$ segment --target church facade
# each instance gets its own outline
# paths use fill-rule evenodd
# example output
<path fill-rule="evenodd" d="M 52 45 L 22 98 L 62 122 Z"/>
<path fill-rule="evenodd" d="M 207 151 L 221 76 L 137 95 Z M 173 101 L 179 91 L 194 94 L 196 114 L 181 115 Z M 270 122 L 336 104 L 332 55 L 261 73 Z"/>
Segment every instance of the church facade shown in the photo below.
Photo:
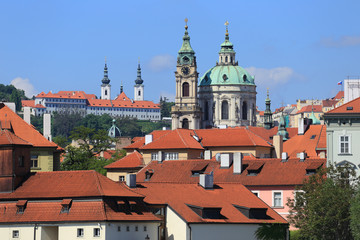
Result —
<path fill-rule="evenodd" d="M 172 128 L 188 128 L 193 129 L 218 127 L 227 126 L 231 127 L 240 126 L 256 126 L 256 86 L 253 77 L 243 68 L 239 66 L 235 58 L 235 52 L 233 48 L 233 44 L 229 41 L 228 22 L 226 22 L 226 28 L 225 41 L 221 44 L 221 48 L 219 54 L 219 61 L 201 77 L 199 87 L 197 83 L 198 74 L 196 70 L 196 61 L 195 54 L 190 45 L 190 38 L 187 31 L 187 24 L 185 27 L 186 30 L 183 39 L 183 44 L 178 54 L 177 72 L 175 72 L 176 80 L 176 94 L 175 105 L 172 110 Z"/>

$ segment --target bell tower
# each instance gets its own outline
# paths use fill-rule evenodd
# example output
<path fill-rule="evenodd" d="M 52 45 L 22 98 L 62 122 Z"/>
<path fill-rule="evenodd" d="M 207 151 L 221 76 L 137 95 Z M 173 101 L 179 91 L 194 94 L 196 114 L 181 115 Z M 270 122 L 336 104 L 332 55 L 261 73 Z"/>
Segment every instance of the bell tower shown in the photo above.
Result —
<path fill-rule="evenodd" d="M 144 101 L 144 88 L 143 81 L 141 77 L 141 74 L 140 59 L 138 63 L 137 74 L 137 79 L 135 80 L 134 93 L 134 100 L 137 101 Z"/>
<path fill-rule="evenodd" d="M 182 128 L 191 129 L 196 129 L 200 128 L 200 121 L 201 111 L 198 102 L 197 94 L 198 92 L 198 76 L 195 53 L 190 44 L 190 38 L 188 32 L 187 19 L 185 19 L 185 33 L 183 37 L 183 42 L 181 47 L 178 53 L 176 70 L 175 74 L 176 84 L 176 89 L 175 106 L 172 107 L 172 129 Z"/>
<path fill-rule="evenodd" d="M 101 91 L 101 99 L 111 100 L 111 90 L 110 79 L 108 77 L 108 70 L 106 61 L 106 57 L 105 59 L 104 76 L 102 80 Z"/>

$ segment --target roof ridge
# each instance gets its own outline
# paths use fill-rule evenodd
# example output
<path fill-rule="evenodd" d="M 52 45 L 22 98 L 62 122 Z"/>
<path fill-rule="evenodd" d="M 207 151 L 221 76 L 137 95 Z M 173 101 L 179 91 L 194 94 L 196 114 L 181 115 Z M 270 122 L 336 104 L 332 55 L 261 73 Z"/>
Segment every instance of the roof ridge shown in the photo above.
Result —
<path fill-rule="evenodd" d="M 323 126 L 325 125 L 321 125 L 321 128 L 318 138 L 315 149 L 315 151 L 318 147 L 318 145 L 320 140 L 321 134 L 323 130 Z"/>
<path fill-rule="evenodd" d="M 248 130 L 250 129 L 245 128 L 244 131 L 245 129 L 246 133 L 252 142 L 254 146 L 255 145 L 256 145 L 254 141 L 250 135 Z"/>
<path fill-rule="evenodd" d="M 102 196 L 105 195 L 103 190 L 101 186 L 99 177 L 96 171 L 94 169 L 92 173 L 95 175 L 96 179 L 96 182 L 95 180 L 97 187 L 97 188 Z"/>
<path fill-rule="evenodd" d="M 177 133 L 182 141 L 185 145 L 186 147 L 190 147 L 189 146 L 187 143 L 182 137 L 179 131 L 177 130 L 179 129 L 176 129 Z M 190 134 L 190 136 L 191 136 L 191 135 Z"/>

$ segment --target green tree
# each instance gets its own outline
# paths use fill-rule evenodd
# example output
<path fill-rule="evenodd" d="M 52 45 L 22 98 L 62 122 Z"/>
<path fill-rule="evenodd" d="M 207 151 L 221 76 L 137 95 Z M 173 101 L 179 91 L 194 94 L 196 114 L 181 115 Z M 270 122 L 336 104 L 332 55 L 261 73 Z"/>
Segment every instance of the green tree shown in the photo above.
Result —
<path fill-rule="evenodd" d="M 62 113 L 55 112 L 52 117 L 52 126 L 53 136 L 59 136 L 59 135 L 63 136 L 67 138 L 70 136 L 72 130 L 76 127 L 80 125 L 81 121 L 83 118 L 80 113 L 72 113 L 68 112 L 64 111 L 66 112 L 60 112 Z"/>
<path fill-rule="evenodd" d="M 356 240 L 360 239 L 360 191 L 358 188 L 357 191 L 354 197 L 351 202 L 350 212 L 351 224 L 350 224 L 353 236 Z"/>
<path fill-rule="evenodd" d="M 354 169 L 349 164 L 337 167 L 331 166 L 326 169 L 321 169 L 315 174 L 309 177 L 298 190 L 302 190 L 296 193 L 295 199 L 289 199 L 287 204 L 290 209 L 289 221 L 298 228 L 301 236 L 306 239 L 353 239 L 350 229 L 350 202 L 354 195 L 356 186 L 358 185 L 359 180 L 356 176 Z"/>
<path fill-rule="evenodd" d="M 106 131 L 102 130 L 97 131 L 83 126 L 79 126 L 74 129 L 71 133 L 70 139 L 77 141 L 79 147 L 70 146 L 66 147 L 66 155 L 64 160 L 61 166 L 61 170 L 95 170 L 103 174 L 106 174 L 106 171 L 102 168 L 106 165 L 110 163 L 114 159 L 107 160 L 98 156 L 99 153 L 106 150 L 110 147 L 112 140 L 109 136 L 108 138 Z"/>
<path fill-rule="evenodd" d="M 116 120 L 116 124 L 119 128 L 122 134 L 122 136 L 130 136 L 128 137 L 142 136 L 144 135 L 142 131 L 140 126 L 138 124 L 136 119 L 127 117 L 123 117 L 121 118 L 117 118 Z"/>
<path fill-rule="evenodd" d="M 273 223 L 271 224 L 264 224 L 262 225 L 256 230 L 255 235 L 257 239 L 262 240 L 281 240 L 286 239 L 287 232 L 288 226 L 285 224 L 277 223 Z"/>
<path fill-rule="evenodd" d="M 161 118 L 166 117 L 171 117 L 171 107 L 176 104 L 173 102 L 167 102 L 168 99 L 166 97 L 162 98 L 161 96 L 160 100 L 160 104 Z"/>

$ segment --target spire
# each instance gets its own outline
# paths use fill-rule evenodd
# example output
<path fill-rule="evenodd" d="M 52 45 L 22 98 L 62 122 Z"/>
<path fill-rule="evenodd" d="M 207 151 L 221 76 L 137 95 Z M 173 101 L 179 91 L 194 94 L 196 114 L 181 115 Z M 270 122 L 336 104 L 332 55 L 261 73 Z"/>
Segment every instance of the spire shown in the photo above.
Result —
<path fill-rule="evenodd" d="M 136 84 L 139 85 L 143 83 L 143 80 L 141 78 L 141 72 L 140 61 L 140 57 L 138 61 L 137 75 L 137 79 L 135 81 Z"/>
<path fill-rule="evenodd" d="M 108 70 L 107 65 L 106 58 L 105 56 L 105 61 L 104 74 L 104 78 L 102 79 L 102 83 L 104 84 L 108 84 L 110 83 L 110 79 L 108 77 Z"/>
<path fill-rule="evenodd" d="M 266 109 L 264 112 L 264 125 L 265 129 L 269 129 L 272 128 L 273 123 L 272 120 L 272 114 L 270 106 L 271 105 L 271 101 L 269 97 L 269 87 L 267 90 L 267 97 L 265 101 Z"/>
<path fill-rule="evenodd" d="M 185 18 L 185 33 L 184 33 L 182 46 L 178 53 L 181 54 L 188 53 L 193 54 L 195 53 L 190 44 L 190 38 L 188 34 L 188 26 L 187 24 L 188 20 L 189 19 Z"/>
<path fill-rule="evenodd" d="M 224 25 L 226 26 L 225 41 L 221 44 L 221 48 L 220 53 L 235 53 L 233 49 L 233 45 L 229 40 L 229 33 L 228 29 L 229 23 L 227 20 Z"/>
<path fill-rule="evenodd" d="M 288 140 L 289 134 L 286 129 L 286 122 L 285 117 L 283 113 L 284 112 L 281 112 L 281 116 L 280 118 L 278 130 L 277 135 L 282 135 L 283 137 L 283 141 Z"/>
<path fill-rule="evenodd" d="M 123 84 L 121 80 L 120 93 L 120 94 L 123 93 Z"/>

